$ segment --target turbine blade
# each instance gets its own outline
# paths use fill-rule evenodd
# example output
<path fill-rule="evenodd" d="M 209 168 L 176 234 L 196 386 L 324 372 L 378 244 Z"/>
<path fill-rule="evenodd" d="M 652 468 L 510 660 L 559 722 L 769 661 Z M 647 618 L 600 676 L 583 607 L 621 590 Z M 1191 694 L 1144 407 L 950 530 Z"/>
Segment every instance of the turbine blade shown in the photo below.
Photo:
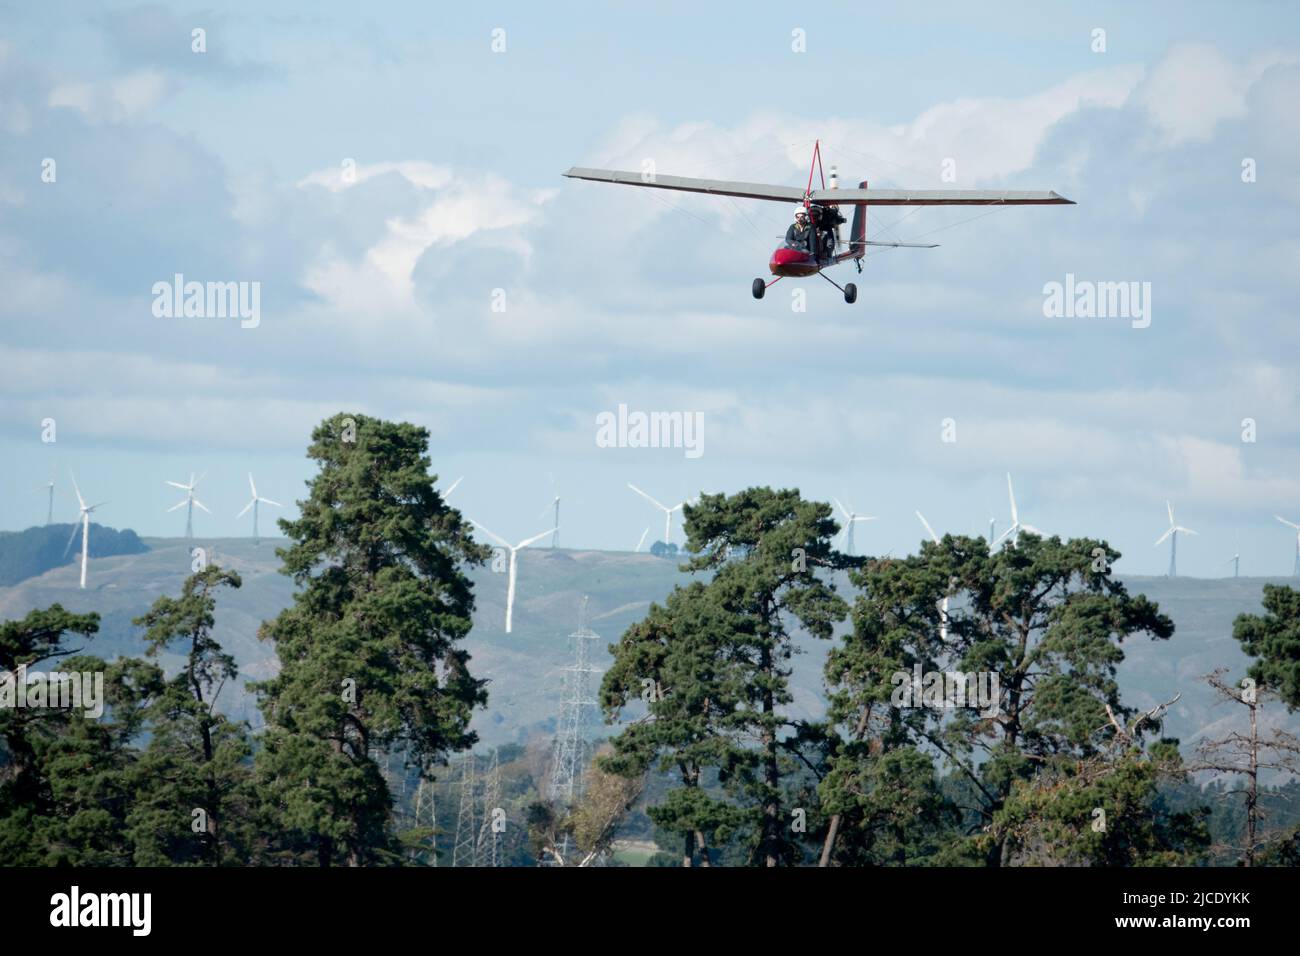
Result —
<path fill-rule="evenodd" d="M 198 498 L 193 498 L 193 503 L 205 512 L 211 514 L 211 512 Z"/>
<path fill-rule="evenodd" d="M 636 486 L 629 482 L 628 483 L 628 487 L 635 492 L 648 500 L 663 511 L 669 511 L 670 509 Z"/>
<path fill-rule="evenodd" d="M 833 500 L 845 518 L 850 518 L 851 513 L 837 498 L 833 498 Z"/>
<path fill-rule="evenodd" d="M 250 472 L 248 476 L 250 486 L 250 490 L 253 498 L 256 499 L 257 495 L 253 477 Z"/>
<path fill-rule="evenodd" d="M 189 500 L 188 497 L 172 507 L 167 509 L 166 508 L 166 512 L 171 512 L 183 507 L 188 503 Z"/>
<path fill-rule="evenodd" d="M 917 509 L 916 514 L 923 525 L 927 532 L 935 543 L 939 543 L 940 539 L 939 538 L 922 513 Z"/>
<path fill-rule="evenodd" d="M 1167 510 L 1170 524 L 1172 527 L 1175 523 L 1174 515 L 1171 502 L 1167 499 Z"/>
<path fill-rule="evenodd" d="M 236 515 L 236 518 L 240 518 L 250 510 L 253 506 L 257 499 L 255 498 L 248 502 L 244 508 Z"/>
<path fill-rule="evenodd" d="M 1006 538 L 1018 530 L 1020 526 L 1017 524 L 1013 524 L 1005 531 L 994 540 L 993 545 L 995 547 Z"/>
<path fill-rule="evenodd" d="M 63 554 L 65 558 L 70 549 L 72 543 L 75 539 L 77 534 L 81 527 L 81 522 L 79 520 L 73 524 L 72 532 L 65 547 Z"/>
<path fill-rule="evenodd" d="M 1156 540 L 1153 546 L 1158 546 L 1172 534 L 1177 528 L 1171 527 L 1161 536 Z"/>
<path fill-rule="evenodd" d="M 78 486 L 75 480 L 75 474 L 74 476 L 70 470 L 70 477 L 74 486 L 74 490 L 80 507 L 84 507 L 85 503 L 84 499 L 81 494 Z"/>
<path fill-rule="evenodd" d="M 1199 533 L 1189 528 L 1179 526 L 1176 530 L 1184 533 L 1193 535 L 1197 535 Z"/>
<path fill-rule="evenodd" d="M 442 494 L 442 496 L 445 500 L 450 495 L 463 480 L 464 475 L 456 479 Z"/>
<path fill-rule="evenodd" d="M 1012 484 L 1011 473 L 1007 472 L 1007 480 L 1012 521 L 1013 526 L 1018 524 L 1018 514 Z"/>
<path fill-rule="evenodd" d="M 518 550 L 544 538 L 558 530 L 558 525 L 555 528 L 547 530 L 539 534 L 524 540 L 514 547 L 512 550 Z"/>
<path fill-rule="evenodd" d="M 476 527 L 508 550 L 511 550 L 511 545 L 502 538 L 489 530 L 470 517 L 470 521 Z"/>
<path fill-rule="evenodd" d="M 264 498 L 260 498 L 256 499 L 263 503 L 277 507 L 283 507 L 282 504 L 273 500 Z"/>
<path fill-rule="evenodd" d="M 189 486 L 173 481 L 169 480 L 165 480 L 164 484 L 170 485 L 179 489 L 184 490 L 189 490 Z"/>
<path fill-rule="evenodd" d="M 1300 532 L 1300 524 L 1294 523 L 1276 515 L 1273 516 L 1280 522 Z"/>

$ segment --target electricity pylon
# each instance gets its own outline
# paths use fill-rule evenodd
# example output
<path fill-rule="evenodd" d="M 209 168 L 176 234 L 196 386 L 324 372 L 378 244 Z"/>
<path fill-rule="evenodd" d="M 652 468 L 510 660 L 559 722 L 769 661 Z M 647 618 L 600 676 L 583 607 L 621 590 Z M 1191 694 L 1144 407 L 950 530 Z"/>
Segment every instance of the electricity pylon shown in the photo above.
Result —
<path fill-rule="evenodd" d="M 475 866 L 476 847 L 475 778 L 475 755 L 470 751 L 462 761 L 460 801 L 452 861 L 453 867 L 466 866 Z"/>
<path fill-rule="evenodd" d="M 483 791 L 483 816 L 477 839 L 475 858 L 475 866 L 496 867 L 501 865 L 500 835 L 494 827 L 494 812 L 500 807 L 501 797 L 501 785 L 498 752 L 494 748 L 485 781 Z"/>
<path fill-rule="evenodd" d="M 565 669 L 564 690 L 554 745 L 550 782 L 550 798 L 568 805 L 583 794 L 587 745 L 583 731 L 595 722 L 598 705 L 592 690 L 592 676 L 601 672 L 589 663 L 589 644 L 600 637 L 586 626 L 587 598 L 583 597 L 578 630 L 569 636 L 574 640 L 574 664 Z"/>

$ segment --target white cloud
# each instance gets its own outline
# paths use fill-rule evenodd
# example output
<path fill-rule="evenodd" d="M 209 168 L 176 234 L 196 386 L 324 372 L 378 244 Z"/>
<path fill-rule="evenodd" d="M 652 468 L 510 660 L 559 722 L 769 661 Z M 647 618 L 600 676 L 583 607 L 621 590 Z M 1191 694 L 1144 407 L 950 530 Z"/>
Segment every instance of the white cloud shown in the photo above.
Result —
<path fill-rule="evenodd" d="M 1248 91 L 1271 65 L 1296 62 L 1296 55 L 1273 52 L 1257 55 L 1240 64 L 1233 62 L 1211 45 L 1186 44 L 1174 47 L 1156 65 L 1135 95 L 1136 101 L 1142 105 L 1161 135 L 1161 145 L 1167 147 L 1210 140 L 1220 122 L 1243 118 L 1247 110 L 1246 100 Z"/>

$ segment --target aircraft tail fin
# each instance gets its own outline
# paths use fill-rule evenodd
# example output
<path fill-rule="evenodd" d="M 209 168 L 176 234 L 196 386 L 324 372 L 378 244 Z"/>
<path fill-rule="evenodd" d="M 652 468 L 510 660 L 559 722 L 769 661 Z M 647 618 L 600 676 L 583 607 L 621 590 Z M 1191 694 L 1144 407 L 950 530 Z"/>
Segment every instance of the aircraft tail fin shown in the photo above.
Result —
<path fill-rule="evenodd" d="M 866 251 L 866 226 L 867 208 L 866 204 L 859 204 L 854 206 L 854 211 L 851 223 L 849 247 L 850 251 L 849 258 L 862 258 Z M 868 183 L 864 181 L 859 184 L 859 189 L 868 189 Z"/>

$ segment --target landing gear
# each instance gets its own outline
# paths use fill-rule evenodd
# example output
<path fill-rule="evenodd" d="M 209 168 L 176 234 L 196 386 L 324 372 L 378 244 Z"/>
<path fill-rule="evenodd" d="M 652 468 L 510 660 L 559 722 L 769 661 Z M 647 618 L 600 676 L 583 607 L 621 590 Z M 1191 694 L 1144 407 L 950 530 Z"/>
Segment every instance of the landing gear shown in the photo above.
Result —
<path fill-rule="evenodd" d="M 752 285 L 752 294 L 755 299 L 762 299 L 765 293 L 766 285 L 763 279 L 759 278 L 754 278 Z"/>
<path fill-rule="evenodd" d="M 848 283 L 844 286 L 840 286 L 823 273 L 819 273 L 823 278 L 842 292 L 846 303 L 851 304 L 855 302 L 857 297 L 857 290 L 856 285 L 852 283 Z"/>

